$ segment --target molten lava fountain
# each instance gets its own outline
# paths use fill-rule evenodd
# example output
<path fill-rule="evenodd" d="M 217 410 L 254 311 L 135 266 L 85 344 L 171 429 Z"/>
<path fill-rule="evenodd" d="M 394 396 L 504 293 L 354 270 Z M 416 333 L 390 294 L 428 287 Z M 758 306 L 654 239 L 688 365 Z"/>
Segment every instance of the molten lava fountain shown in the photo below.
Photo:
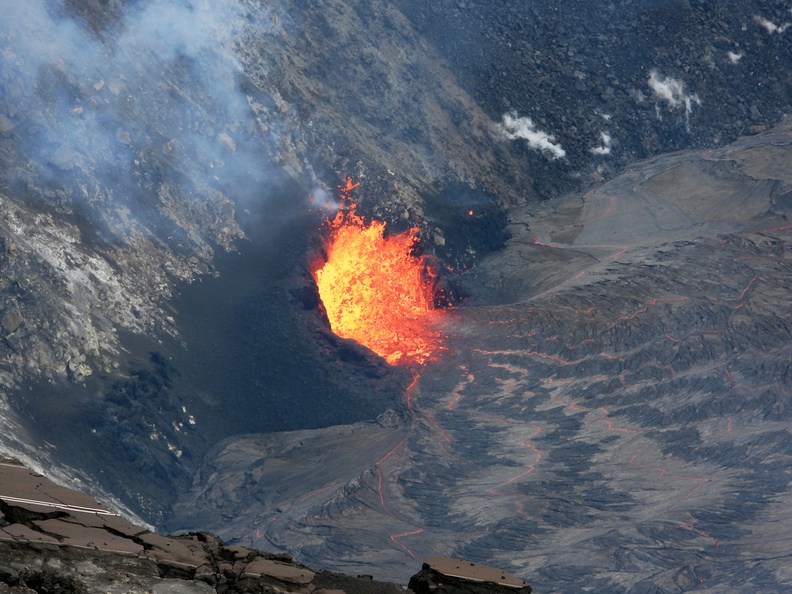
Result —
<path fill-rule="evenodd" d="M 313 265 L 313 274 L 333 332 L 343 338 L 352 339 L 377 353 L 392 365 L 399 364 L 413 367 L 424 364 L 441 350 L 443 336 L 439 329 L 442 311 L 434 309 L 435 275 L 424 257 L 413 255 L 418 241 L 418 228 L 403 233 L 385 236 L 385 222 L 375 221 L 367 224 L 356 212 L 348 193 L 359 185 L 348 179 L 342 189 L 342 208 L 327 223 L 330 231 L 326 248 L 327 260 Z"/>

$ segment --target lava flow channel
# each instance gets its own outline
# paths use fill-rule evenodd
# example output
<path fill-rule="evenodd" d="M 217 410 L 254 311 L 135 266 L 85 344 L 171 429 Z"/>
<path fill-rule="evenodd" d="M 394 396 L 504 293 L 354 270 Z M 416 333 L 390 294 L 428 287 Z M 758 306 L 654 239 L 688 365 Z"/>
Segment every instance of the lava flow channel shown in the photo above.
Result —
<path fill-rule="evenodd" d="M 369 223 L 355 213 L 355 205 L 349 201 L 349 191 L 358 186 L 347 179 L 346 187 L 342 187 L 342 206 L 328 222 L 329 232 L 326 248 L 326 260 L 313 265 L 313 274 L 333 332 L 340 337 L 354 340 L 372 350 L 391 364 L 412 366 L 424 364 L 442 349 L 443 334 L 438 330 L 443 310 L 434 309 L 435 275 L 424 256 L 416 256 L 415 251 L 419 240 L 417 227 L 400 234 L 386 235 L 386 223 L 376 220 Z"/>

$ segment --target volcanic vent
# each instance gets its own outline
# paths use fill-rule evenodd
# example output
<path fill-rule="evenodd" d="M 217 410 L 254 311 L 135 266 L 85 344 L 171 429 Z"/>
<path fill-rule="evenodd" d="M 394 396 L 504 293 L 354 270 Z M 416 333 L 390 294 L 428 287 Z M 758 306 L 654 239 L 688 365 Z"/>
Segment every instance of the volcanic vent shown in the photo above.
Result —
<path fill-rule="evenodd" d="M 435 309 L 436 273 L 426 257 L 417 253 L 419 245 L 418 228 L 412 228 L 403 233 L 387 234 L 385 222 L 375 220 L 368 223 L 358 214 L 350 192 L 360 185 L 348 178 L 341 188 L 341 206 L 333 218 L 326 221 L 329 233 L 326 244 L 326 258 L 313 262 L 312 271 L 333 332 L 343 338 L 351 339 L 369 348 L 390 363 L 411 366 L 422 365 L 442 349 L 442 333 L 439 328 L 443 310 Z"/>

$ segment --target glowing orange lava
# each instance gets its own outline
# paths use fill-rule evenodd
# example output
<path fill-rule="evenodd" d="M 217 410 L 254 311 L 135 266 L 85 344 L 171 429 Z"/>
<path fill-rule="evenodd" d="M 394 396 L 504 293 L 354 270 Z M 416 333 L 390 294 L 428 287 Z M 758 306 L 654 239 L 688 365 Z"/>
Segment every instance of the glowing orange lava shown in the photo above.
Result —
<path fill-rule="evenodd" d="M 330 230 L 327 246 L 327 260 L 314 266 L 313 274 L 333 332 L 341 337 L 354 340 L 375 352 L 391 364 L 422 365 L 442 348 L 442 335 L 437 328 L 442 311 L 433 309 L 434 276 L 424 257 L 413 255 L 418 239 L 418 229 L 412 229 L 404 233 L 385 236 L 385 222 L 375 221 L 367 224 L 354 210 L 354 204 L 349 204 L 347 209 L 340 209 L 332 220 L 327 220 Z M 346 186 L 341 188 L 348 202 L 349 191 L 358 186 L 347 179 Z"/>

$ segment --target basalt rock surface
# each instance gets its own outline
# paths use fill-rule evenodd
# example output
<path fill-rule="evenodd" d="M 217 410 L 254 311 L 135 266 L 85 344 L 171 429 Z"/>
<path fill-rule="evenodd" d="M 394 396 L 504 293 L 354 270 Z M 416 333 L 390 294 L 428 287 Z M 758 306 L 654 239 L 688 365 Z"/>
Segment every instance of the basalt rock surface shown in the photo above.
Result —
<path fill-rule="evenodd" d="M 531 594 L 532 590 L 530 586 L 522 580 L 517 579 L 504 571 L 465 561 L 440 557 L 432 557 L 425 561 L 420 572 L 410 579 L 409 588 L 417 594 L 429 594 L 433 592 L 454 592 L 476 594 L 494 594 L 506 588 L 515 594 Z"/>
<path fill-rule="evenodd" d="M 508 4 L 495 11 L 487 0 L 422 2 L 418 0 L 395 0 L 416 29 L 427 38 L 448 63 L 457 80 L 489 117 L 497 120 L 509 110 L 532 118 L 539 129 L 549 132 L 566 151 L 566 165 L 559 169 L 535 152 L 527 156 L 537 187 L 543 196 L 554 196 L 575 185 L 574 174 L 595 169 L 607 176 L 633 160 L 684 148 L 705 147 L 733 142 L 740 135 L 765 131 L 788 112 L 790 72 L 776 64 L 791 57 L 790 38 L 777 28 L 790 20 L 788 7 L 770 2 L 731 0 L 673 0 L 662 4 L 629 0 L 590 3 L 571 0 L 560 2 L 541 0 L 527 4 Z M 661 77 L 671 77 L 682 85 L 674 101 L 665 101 L 648 84 L 653 69 Z M 603 146 L 603 132 L 611 138 L 608 152 L 593 150 Z M 682 94 L 696 97 L 687 107 Z M 553 177 L 547 177 L 547 169 L 555 169 Z"/>

